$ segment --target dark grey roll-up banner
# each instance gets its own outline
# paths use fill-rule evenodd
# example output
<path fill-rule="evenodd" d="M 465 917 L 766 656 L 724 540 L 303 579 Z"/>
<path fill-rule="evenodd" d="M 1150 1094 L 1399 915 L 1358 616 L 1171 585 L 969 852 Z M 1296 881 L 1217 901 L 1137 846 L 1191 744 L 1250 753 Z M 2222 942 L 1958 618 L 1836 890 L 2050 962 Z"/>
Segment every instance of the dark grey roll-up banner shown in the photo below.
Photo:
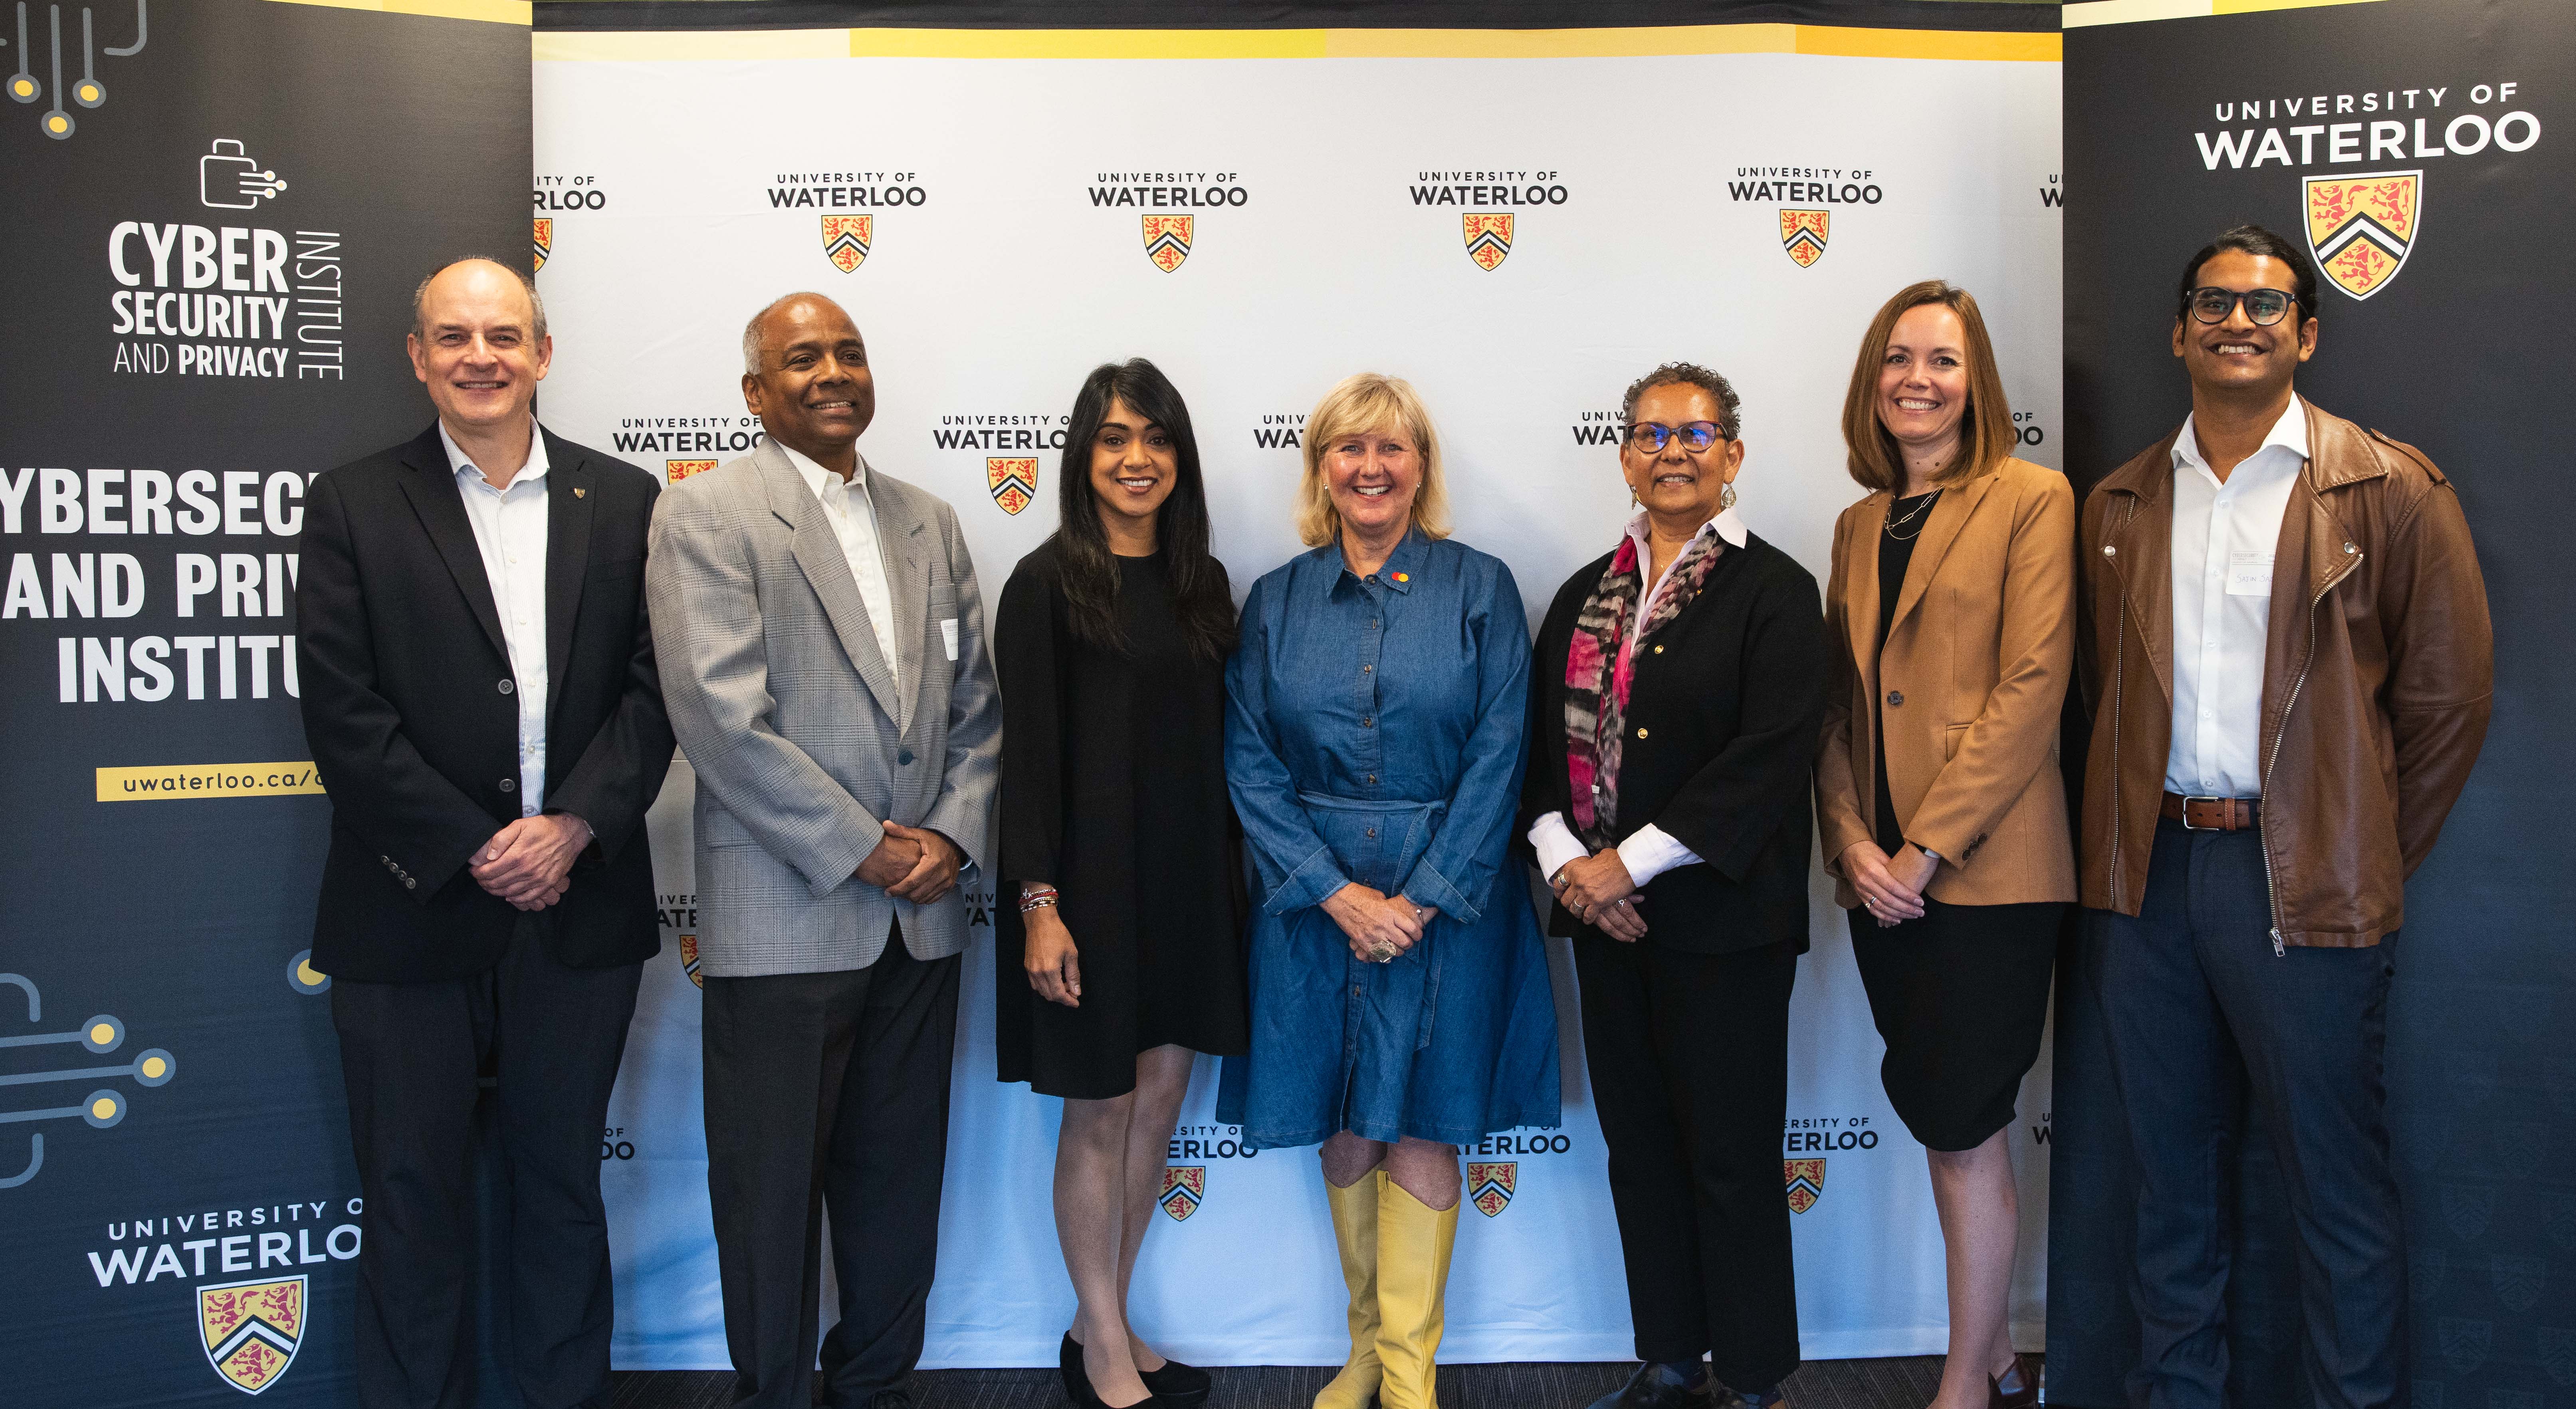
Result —
<path fill-rule="evenodd" d="M 2321 344 L 2297 388 L 2320 407 L 2420 446 L 2455 483 L 2474 533 L 2496 627 L 2496 701 L 2482 760 L 2431 858 L 2410 881 L 2389 1018 L 2387 1077 L 2410 1266 L 2409 1385 L 2414 1409 L 2534 1409 L 2576 1403 L 2576 1074 L 2565 1023 L 2576 1014 L 2576 931 L 2568 916 L 2562 807 L 2576 785 L 2571 719 L 2567 434 L 2576 290 L 2560 240 L 2576 179 L 2576 33 L 2554 0 L 2383 0 L 2246 14 L 2119 23 L 2144 5 L 2068 5 L 2065 47 L 2066 464 L 2082 489 L 2172 428 L 2188 413 L 2188 386 L 2167 344 L 2183 261 L 2225 226 L 2257 221 L 2322 254 Z M 2118 1407 L 2137 1346 L 2130 1294 L 2134 1183 L 2092 1002 L 2071 982 L 2060 994 L 2050 1260 L 2048 1403 Z M 2237 1151 L 2236 1252 L 2230 1291 L 2231 1403 L 2306 1404 L 2296 1246 L 2287 1182 L 2256 1127 Z"/>
<path fill-rule="evenodd" d="M 431 414 L 401 350 L 412 287 L 435 260 L 471 252 L 529 261 L 530 88 L 528 7 L 481 0 L 393 0 L 360 8 L 250 0 L 99 0 L 0 6 L 0 262 L 8 319 L 0 355 L 0 724 L 7 760 L 0 861 L 0 1404 L 63 1407 L 348 1403 L 353 1266 L 368 1225 L 352 1166 L 325 978 L 303 963 L 329 809 L 313 778 L 298 713 L 293 602 L 303 489 L 313 473 L 419 431 Z"/>

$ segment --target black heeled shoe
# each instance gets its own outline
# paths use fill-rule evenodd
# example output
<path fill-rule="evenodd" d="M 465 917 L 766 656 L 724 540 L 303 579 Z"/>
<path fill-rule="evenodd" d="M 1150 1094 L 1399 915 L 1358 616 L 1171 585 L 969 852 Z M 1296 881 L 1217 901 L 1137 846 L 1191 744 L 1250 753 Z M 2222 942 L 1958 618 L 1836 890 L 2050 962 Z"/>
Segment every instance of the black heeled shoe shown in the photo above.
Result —
<path fill-rule="evenodd" d="M 1150 1392 L 1174 1409 L 1188 1409 L 1203 1402 L 1212 1390 L 1212 1376 L 1205 1370 L 1167 1358 L 1162 1368 L 1149 1372 L 1140 1372 L 1140 1378 Z"/>
<path fill-rule="evenodd" d="M 1175 1367 L 1173 1361 L 1152 1376 L 1140 1375 L 1149 1390 L 1146 1398 L 1130 1405 L 1107 1406 L 1090 1382 L 1083 1361 L 1083 1348 L 1067 1331 L 1060 1344 L 1059 1370 L 1067 1395 L 1078 1409 L 1179 1409 L 1183 1401 L 1167 1400 L 1156 1384 L 1154 1379 Z M 1186 1375 L 1196 1376 L 1202 1385 L 1198 1393 L 1203 1398 L 1208 1378 L 1204 1372 L 1181 1366 Z"/>
<path fill-rule="evenodd" d="M 1063 1337 L 1060 1347 L 1060 1374 L 1067 1397 L 1077 1409 L 1093 1409 L 1101 1402 L 1090 1384 L 1083 1361 L 1083 1349 L 1068 1331 Z"/>

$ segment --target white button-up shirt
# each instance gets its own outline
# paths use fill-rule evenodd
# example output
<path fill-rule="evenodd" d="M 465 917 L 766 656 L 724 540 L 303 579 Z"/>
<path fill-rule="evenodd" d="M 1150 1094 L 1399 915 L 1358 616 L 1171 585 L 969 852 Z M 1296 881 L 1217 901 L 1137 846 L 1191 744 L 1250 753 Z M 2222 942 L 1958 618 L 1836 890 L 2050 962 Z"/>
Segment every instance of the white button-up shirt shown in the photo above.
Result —
<path fill-rule="evenodd" d="M 2295 395 L 2258 449 L 2220 482 L 2202 454 L 2189 420 L 2173 446 L 2172 590 L 2174 653 L 2171 742 L 2164 788 L 2185 796 L 2254 797 L 2261 794 L 2260 721 L 2274 560 L 2285 513 L 2309 455 L 2303 406 Z"/>
<path fill-rule="evenodd" d="M 549 685 L 546 639 L 546 597 L 549 465 L 543 438 L 531 418 L 527 461 L 505 488 L 495 489 L 440 422 L 440 435 L 471 524 L 497 610 L 512 673 L 509 684 L 517 703 L 519 723 L 519 797 L 522 817 L 542 812 L 546 783 L 547 708 Z"/>
<path fill-rule="evenodd" d="M 1659 875 L 1678 866 L 1700 863 L 1702 857 L 1650 822 L 1633 833 L 1616 848 L 1635 885 L 1640 888 Z M 1686 544 L 1652 581 L 1644 581 L 1652 562 L 1649 515 L 1641 509 L 1628 523 L 1625 536 L 1634 543 L 1641 576 L 1640 595 L 1629 630 L 1622 642 L 1623 659 L 1633 656 L 1640 634 L 1639 630 L 1669 580 L 1672 567 L 1692 545 Z M 1542 874 L 1552 879 L 1566 863 L 1589 854 L 1564 821 L 1562 813 L 1552 811 L 1536 819 L 1526 836 L 1539 856 Z M 1691 542 L 1712 533 L 1739 550 L 1747 544 L 1747 530 L 1733 508 L 1726 509 L 1702 526 Z"/>
<path fill-rule="evenodd" d="M 898 656 L 890 591 L 868 481 L 868 466 L 862 456 L 848 481 L 793 448 L 775 440 L 815 495 L 853 573 L 870 624 L 890 676 L 900 685 Z"/>

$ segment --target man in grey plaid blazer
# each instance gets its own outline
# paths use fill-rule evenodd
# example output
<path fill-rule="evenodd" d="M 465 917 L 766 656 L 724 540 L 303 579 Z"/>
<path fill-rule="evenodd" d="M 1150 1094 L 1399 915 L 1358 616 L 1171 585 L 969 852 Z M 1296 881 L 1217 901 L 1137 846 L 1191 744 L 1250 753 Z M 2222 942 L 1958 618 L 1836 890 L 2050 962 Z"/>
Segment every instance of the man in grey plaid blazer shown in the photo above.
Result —
<path fill-rule="evenodd" d="M 891 1409 L 922 1348 L 934 1266 L 961 952 L 969 934 L 960 871 L 989 875 L 1002 720 L 973 567 L 950 505 L 872 469 L 854 448 L 874 409 L 865 345 L 849 315 L 824 296 L 796 293 L 768 306 L 745 329 L 744 399 L 770 437 L 752 454 L 671 486 L 655 511 L 647 570 L 648 605 L 671 725 L 698 778 L 695 821 L 709 1181 L 737 1406 L 805 1406 L 818 1332 L 821 1215 L 828 1207 L 842 1318 L 822 1343 L 823 1403 L 848 1409 Z"/>

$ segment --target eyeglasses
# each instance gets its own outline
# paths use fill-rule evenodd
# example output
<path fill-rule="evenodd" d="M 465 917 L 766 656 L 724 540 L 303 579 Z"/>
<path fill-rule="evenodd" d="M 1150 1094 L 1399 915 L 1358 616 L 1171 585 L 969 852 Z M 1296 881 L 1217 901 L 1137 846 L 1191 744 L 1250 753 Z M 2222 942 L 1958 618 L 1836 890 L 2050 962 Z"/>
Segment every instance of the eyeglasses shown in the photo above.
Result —
<path fill-rule="evenodd" d="M 1693 453 L 1704 452 L 1728 437 L 1717 424 L 1703 420 L 1690 422 L 1678 427 L 1667 426 L 1659 423 L 1633 423 L 1626 428 L 1626 441 L 1630 446 L 1646 451 L 1660 453 L 1672 439 L 1678 437 L 1685 449 Z"/>
<path fill-rule="evenodd" d="M 2260 288 L 2239 292 L 2213 286 L 2193 289 L 2188 298 L 2188 305 L 2194 317 L 2204 324 L 2218 324 L 2226 321 L 2241 301 L 2250 322 L 2260 326 L 2269 326 L 2280 322 L 2297 300 L 2294 295 L 2278 289 Z"/>

